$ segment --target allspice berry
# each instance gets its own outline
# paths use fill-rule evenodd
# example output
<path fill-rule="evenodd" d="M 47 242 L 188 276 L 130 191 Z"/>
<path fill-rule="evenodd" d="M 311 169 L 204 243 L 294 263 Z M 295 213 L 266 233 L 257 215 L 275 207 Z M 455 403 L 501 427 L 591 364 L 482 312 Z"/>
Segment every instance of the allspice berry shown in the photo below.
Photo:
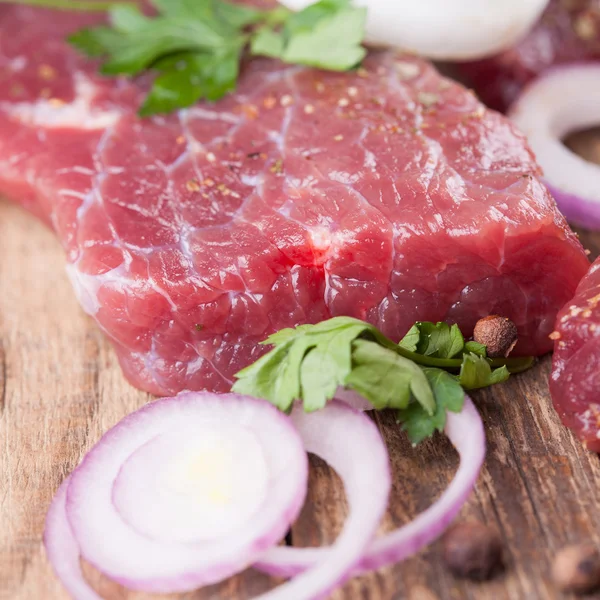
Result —
<path fill-rule="evenodd" d="M 501 539 L 497 531 L 475 520 L 470 520 L 451 526 L 442 538 L 443 552 L 443 559 L 450 571 L 457 577 L 480 581 L 487 580 L 503 568 L 503 556 Z"/>
<path fill-rule="evenodd" d="M 582 594 L 589 593 L 600 587 L 600 551 L 592 544 L 587 544 L 574 545 L 563 548 L 555 557 L 552 569 L 553 579 L 561 591 Z"/>
<path fill-rule="evenodd" d="M 518 340 L 518 334 L 516 325 L 508 318 L 497 315 L 490 315 L 479 320 L 475 325 L 473 337 L 475 342 L 485 345 L 487 349 L 487 355 L 492 358 L 501 357 L 507 357 L 515 346 Z"/>

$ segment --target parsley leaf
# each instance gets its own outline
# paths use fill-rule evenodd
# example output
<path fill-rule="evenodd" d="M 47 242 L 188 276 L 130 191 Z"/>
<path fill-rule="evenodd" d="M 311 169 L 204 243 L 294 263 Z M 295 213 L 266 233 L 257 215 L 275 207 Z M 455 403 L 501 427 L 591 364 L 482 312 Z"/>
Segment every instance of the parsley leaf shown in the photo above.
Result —
<path fill-rule="evenodd" d="M 472 353 L 476 354 L 480 356 L 487 357 L 487 351 L 486 346 L 477 342 L 473 341 L 469 341 L 465 343 L 464 349 L 464 353 Z"/>
<path fill-rule="evenodd" d="M 256 56 L 262 56 L 274 58 L 281 58 L 284 52 L 285 46 L 285 41 L 283 35 L 268 27 L 264 27 L 259 30 L 253 38 L 251 42 L 251 53 Z"/>
<path fill-rule="evenodd" d="M 443 358 L 452 358 L 459 354 L 463 351 L 465 345 L 464 338 L 458 326 L 455 324 L 451 326 L 443 322 L 439 322 L 435 324 L 431 322 L 417 322 L 409 331 L 400 343 L 400 345 L 408 350 L 422 355 Z"/>
<path fill-rule="evenodd" d="M 140 110 L 140 116 L 147 116 L 157 113 L 167 112 L 192 105 L 202 98 L 213 100 L 234 89 L 238 74 L 240 48 L 228 47 L 218 54 L 182 53 L 158 63 L 155 68 L 161 72 L 154 81 L 150 92 Z"/>
<path fill-rule="evenodd" d="M 215 13 L 220 19 L 224 20 L 232 26 L 238 29 L 249 25 L 261 22 L 265 17 L 270 22 L 277 22 L 285 17 L 288 13 L 287 9 L 281 7 L 268 12 L 239 4 L 233 4 L 219 0 L 213 0 L 213 4 Z M 196 5 L 201 4 L 196 0 L 190 0 Z M 164 0 L 168 2 L 171 0 Z"/>
<path fill-rule="evenodd" d="M 334 71 L 344 71 L 354 67 L 361 62 L 367 51 L 361 46 L 364 35 L 366 19 L 366 9 L 353 7 L 348 0 L 322 0 L 287 18 L 282 32 L 269 27 L 260 29 L 250 45 L 252 54 L 279 58 L 286 63 L 307 65 Z"/>
<path fill-rule="evenodd" d="M 506 381 L 510 375 L 506 365 L 500 367 L 492 370 L 490 363 L 487 359 L 474 353 L 464 354 L 459 377 L 460 384 L 467 390 L 477 389 Z"/>
<path fill-rule="evenodd" d="M 119 43 L 121 35 L 118 31 L 105 26 L 99 26 L 92 29 L 83 29 L 71 35 L 68 39 L 69 43 L 82 53 L 92 57 L 99 57 L 106 54 L 108 48 L 113 47 Z"/>
<path fill-rule="evenodd" d="M 422 368 L 425 374 L 435 397 L 436 405 L 436 410 L 433 415 L 429 415 L 420 404 L 414 403 L 407 408 L 398 411 L 398 419 L 403 425 L 403 429 L 406 430 L 412 443 L 417 444 L 433 434 L 436 430 L 443 431 L 446 423 L 446 411 L 461 412 L 464 401 L 464 392 L 457 378 L 444 370 L 433 368 Z"/>
<path fill-rule="evenodd" d="M 431 323 L 420 323 L 421 337 L 421 342 L 418 351 L 427 356 L 436 356 L 442 358 L 452 358 L 461 352 L 464 347 L 464 338 L 460 330 L 456 324 L 450 326 L 442 322 L 434 325 Z"/>
<path fill-rule="evenodd" d="M 101 69 L 102 73 L 110 75 L 122 74 L 135 75 L 152 67 L 159 58 L 182 51 L 211 52 L 217 56 L 225 49 L 240 43 L 236 35 L 231 36 L 229 30 L 215 27 L 211 21 L 198 18 L 187 18 L 183 16 L 169 16 L 150 18 L 145 17 L 136 9 L 128 9 L 128 13 L 135 10 L 139 13 L 137 22 L 131 15 L 125 22 L 122 17 L 122 10 L 118 8 L 110 11 L 112 27 L 121 34 L 115 46 L 105 49 L 108 56 Z"/>
<path fill-rule="evenodd" d="M 351 8 L 351 0 L 322 0 L 312 4 L 299 12 L 292 14 L 285 24 L 285 31 L 287 36 L 302 32 L 309 32 L 321 21 L 326 18 L 331 17 L 341 10 Z"/>
<path fill-rule="evenodd" d="M 400 347 L 404 348 L 410 352 L 416 352 L 419 343 L 421 338 L 419 323 L 417 323 L 411 327 L 411 328 L 404 337 L 399 343 Z"/>
<path fill-rule="evenodd" d="M 290 409 L 294 400 L 303 398 L 305 411 L 313 411 L 323 407 L 327 401 L 333 397 L 338 386 L 342 385 L 352 368 L 351 353 L 353 341 L 366 331 L 375 329 L 369 324 L 359 320 L 345 317 L 337 317 L 317 324 L 300 326 L 294 329 L 283 329 L 264 342 L 275 345 L 275 349 L 262 357 L 258 361 L 236 374 L 237 379 L 232 388 L 234 392 L 258 396 L 266 399 L 285 411 Z"/>
<path fill-rule="evenodd" d="M 150 19 L 141 13 L 137 6 L 125 5 L 117 5 L 110 10 L 111 19 L 114 28 L 119 32 L 127 33 L 134 32 L 139 29 L 145 27 L 150 23 Z"/>
<path fill-rule="evenodd" d="M 289 411 L 295 401 L 301 401 L 305 411 L 318 410 L 334 397 L 339 387 L 353 389 L 371 402 L 376 409 L 392 408 L 398 410 L 398 417 L 413 442 L 417 443 L 445 427 L 447 411 L 461 411 L 465 390 L 488 386 L 506 380 L 509 375 L 508 366 L 514 371 L 521 371 L 532 366 L 532 358 L 486 359 L 484 346 L 471 342 L 466 343 L 457 325 L 420 322 L 415 324 L 399 344 L 393 342 L 372 325 L 351 317 L 336 317 L 313 325 L 303 325 L 278 331 L 261 343 L 274 347 L 252 365 L 237 373 L 233 391 L 267 399 L 284 411 Z"/>
<path fill-rule="evenodd" d="M 355 8 L 341 11 L 329 18 L 319 23 L 310 31 L 303 32 L 292 35 L 281 58 L 286 62 L 293 64 L 303 64 L 334 71 L 344 71 L 354 67 L 362 61 L 366 54 L 365 48 L 361 46 L 366 20 L 366 9 Z"/>
<path fill-rule="evenodd" d="M 219 0 L 149 0 L 157 13 L 147 17 L 135 2 L 79 2 L 75 0 L 21 0 L 25 4 L 84 11 L 103 10 L 108 12 L 110 24 L 83 29 L 73 34 L 67 39 L 78 51 L 101 60 L 100 72 L 108 76 L 125 75 L 133 77 L 148 71 L 157 72 L 154 83 L 140 110 L 142 116 L 172 112 L 201 100 L 216 101 L 236 88 L 240 64 L 248 48 L 250 55 L 278 58 L 286 63 L 311 66 L 334 71 L 344 71 L 357 66 L 367 53 L 362 44 L 365 31 L 366 9 L 354 7 L 351 0 L 321 0 L 296 14 L 281 5 L 270 9 L 260 9 Z"/>
<path fill-rule="evenodd" d="M 342 328 L 321 334 L 318 342 L 302 363 L 301 374 L 302 397 L 303 397 L 305 411 L 310 412 L 324 407 L 328 399 L 333 397 L 338 387 L 343 385 L 352 369 L 352 342 L 365 331 L 364 324 L 349 324 Z"/>
<path fill-rule="evenodd" d="M 353 345 L 353 357 L 354 367 L 345 380 L 345 385 L 357 391 L 371 402 L 376 409 L 391 408 L 407 408 L 411 393 L 423 408 L 427 414 L 433 415 L 436 407 L 432 391 L 424 374 L 423 369 L 413 362 L 399 355 L 392 350 L 381 346 L 375 342 L 364 340 L 356 340 Z"/>

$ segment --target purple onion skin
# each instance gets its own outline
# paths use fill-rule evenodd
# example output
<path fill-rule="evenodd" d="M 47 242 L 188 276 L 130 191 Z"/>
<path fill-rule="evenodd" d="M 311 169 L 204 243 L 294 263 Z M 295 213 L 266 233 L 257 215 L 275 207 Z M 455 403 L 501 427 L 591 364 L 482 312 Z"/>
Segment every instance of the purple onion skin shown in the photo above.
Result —
<path fill-rule="evenodd" d="M 600 231 L 600 200 L 587 199 L 562 191 L 545 181 L 546 186 L 554 198 L 557 204 L 559 209 L 569 222 L 574 225 L 579 226 L 585 229 L 596 231 Z"/>

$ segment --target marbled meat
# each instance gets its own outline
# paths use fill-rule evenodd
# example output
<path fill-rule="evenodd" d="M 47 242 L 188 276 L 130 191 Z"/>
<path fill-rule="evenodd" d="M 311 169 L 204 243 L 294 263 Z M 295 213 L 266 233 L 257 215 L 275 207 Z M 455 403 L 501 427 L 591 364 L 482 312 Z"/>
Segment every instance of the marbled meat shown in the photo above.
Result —
<path fill-rule="evenodd" d="M 478 318 L 494 312 L 509 316 L 519 327 L 518 354 L 540 354 L 551 350 L 550 334 L 558 311 L 571 296 L 588 266 L 586 255 L 539 179 L 539 169 L 522 135 L 503 117 L 487 109 L 463 87 L 443 77 L 426 61 L 387 52 L 373 53 L 359 71 L 337 75 L 258 59 L 246 67 L 235 93 L 215 104 L 200 104 L 172 115 L 140 120 L 136 113 L 149 81 L 102 78 L 95 64 L 70 49 L 63 38 L 95 17 L 2 5 L 0 9 L 0 191 L 46 221 L 55 231 L 66 252 L 68 273 L 80 302 L 113 343 L 125 373 L 135 386 L 157 394 L 171 394 L 183 389 L 228 390 L 234 373 L 260 355 L 259 342 L 276 329 L 347 314 L 371 321 L 396 340 L 417 320 L 451 320 L 470 332 Z"/>

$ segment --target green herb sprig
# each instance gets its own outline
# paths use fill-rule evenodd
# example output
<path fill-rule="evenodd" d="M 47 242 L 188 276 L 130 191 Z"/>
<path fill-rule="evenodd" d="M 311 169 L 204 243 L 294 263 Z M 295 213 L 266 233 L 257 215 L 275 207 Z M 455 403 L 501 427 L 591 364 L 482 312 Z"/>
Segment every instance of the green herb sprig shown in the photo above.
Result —
<path fill-rule="evenodd" d="M 192 105 L 200 100 L 216 101 L 235 89 L 238 80 L 241 60 L 245 55 L 276 57 L 286 63 L 311 66 L 332 71 L 346 71 L 358 65 L 367 53 L 362 45 L 365 29 L 366 9 L 352 6 L 352 0 L 321 0 L 299 12 L 293 12 L 283 7 L 262 10 L 218 0 L 150 0 L 157 13 L 152 16 L 144 15 L 136 3 L 116 2 L 83 2 L 75 0 L 21 0 L 14 3 L 61 9 L 108 12 L 109 25 L 83 29 L 70 36 L 68 41 L 83 54 L 101 60 L 100 73 L 111 76 L 122 75 L 134 77 L 150 70 L 156 73 L 152 87 L 139 111 L 141 116 L 167 113 Z"/>
<path fill-rule="evenodd" d="M 289 411 L 296 400 L 301 401 L 305 410 L 309 412 L 323 408 L 341 386 L 355 390 L 372 403 L 375 409 L 394 409 L 413 443 L 418 443 L 446 425 L 446 410 L 458 412 L 463 408 L 464 391 L 485 387 L 507 380 L 511 372 L 520 372 L 532 366 L 534 358 L 488 359 L 485 346 L 465 340 L 458 326 L 441 323 L 417 322 L 397 345 L 369 323 L 347 317 L 336 317 L 314 325 L 305 325 L 279 331 L 262 343 L 274 348 L 248 367 L 237 373 L 233 391 L 265 398 L 284 411 Z"/>

